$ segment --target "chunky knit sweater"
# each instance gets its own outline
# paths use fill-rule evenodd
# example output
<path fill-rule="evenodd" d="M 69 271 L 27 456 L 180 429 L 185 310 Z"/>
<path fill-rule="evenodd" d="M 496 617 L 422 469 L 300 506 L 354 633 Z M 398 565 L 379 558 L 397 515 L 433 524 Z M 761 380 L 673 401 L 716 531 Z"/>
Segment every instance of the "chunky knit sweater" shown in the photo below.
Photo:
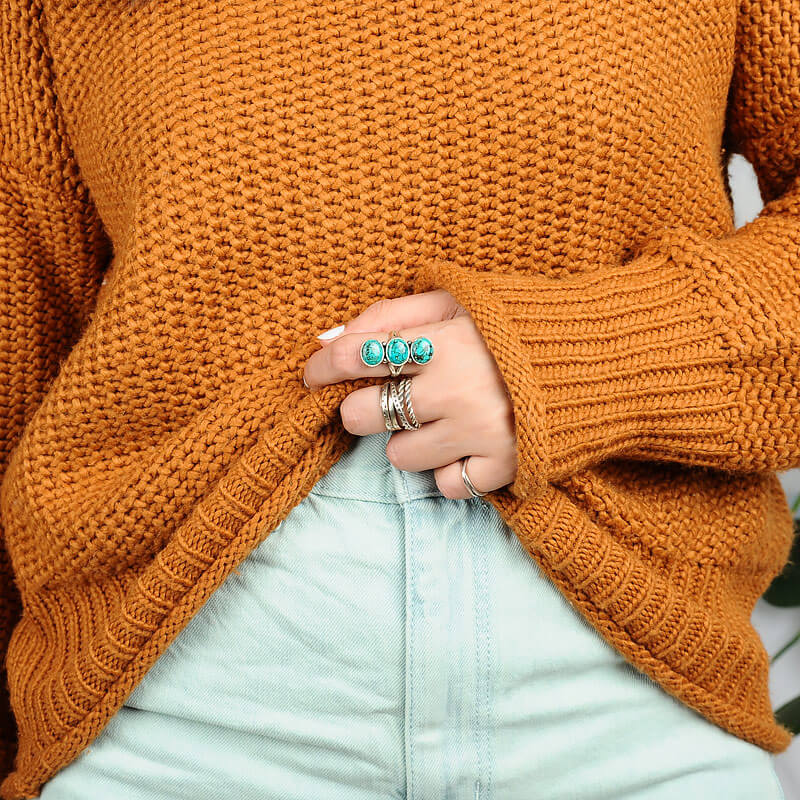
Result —
<path fill-rule="evenodd" d="M 712 723 L 773 753 L 791 740 L 770 709 L 767 653 L 749 620 L 753 605 L 788 559 L 792 522 L 777 472 L 800 465 L 800 0 L 629 2 L 585 0 L 184 0 L 0 0 L 0 445 L 2 449 L 2 649 L 6 656 L 2 798 L 29 798 L 96 737 L 147 670 L 223 580 L 302 498 L 352 441 L 337 411 L 347 393 L 385 378 L 359 378 L 308 391 L 301 374 L 321 331 L 352 318 L 378 299 L 444 287 L 472 314 L 505 380 L 514 410 L 519 466 L 514 482 L 486 496 L 571 604 L 630 662 Z M 735 151 L 753 163 L 765 206 L 756 219 L 735 229 L 725 166 Z"/>

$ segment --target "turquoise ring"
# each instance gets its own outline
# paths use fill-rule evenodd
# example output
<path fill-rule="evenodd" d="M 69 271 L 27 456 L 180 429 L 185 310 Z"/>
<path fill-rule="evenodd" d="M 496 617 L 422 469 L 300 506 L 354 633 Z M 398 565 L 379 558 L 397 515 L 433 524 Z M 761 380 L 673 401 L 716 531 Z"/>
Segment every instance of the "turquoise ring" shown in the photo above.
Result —
<path fill-rule="evenodd" d="M 385 343 L 373 338 L 365 340 L 362 344 L 360 351 L 361 362 L 368 366 L 377 366 L 384 363 L 389 364 L 390 375 L 397 375 L 408 361 L 422 365 L 428 363 L 432 358 L 434 351 L 433 343 L 426 337 L 420 336 L 412 340 L 407 340 L 401 337 L 398 331 L 393 330 L 389 333 L 389 338 Z"/>

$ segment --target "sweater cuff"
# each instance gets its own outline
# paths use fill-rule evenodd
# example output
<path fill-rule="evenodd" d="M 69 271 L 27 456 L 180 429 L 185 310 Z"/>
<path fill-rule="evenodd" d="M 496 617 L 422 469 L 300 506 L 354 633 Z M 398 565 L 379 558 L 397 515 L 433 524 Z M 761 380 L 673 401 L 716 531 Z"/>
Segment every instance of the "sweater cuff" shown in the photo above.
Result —
<path fill-rule="evenodd" d="M 539 493 L 548 481 L 557 481 L 609 457 L 685 460 L 695 464 L 717 465 L 729 453 L 736 391 L 724 318 L 726 281 L 722 271 L 710 281 L 703 269 L 711 254 L 696 251 L 708 244 L 686 230 L 673 230 L 657 242 L 649 242 L 634 259 L 621 266 L 560 278 L 472 269 L 450 262 L 433 260 L 423 263 L 415 281 L 416 292 L 444 288 L 469 311 L 494 357 L 512 399 L 518 443 L 518 472 L 510 488 L 514 496 L 529 498 Z"/>

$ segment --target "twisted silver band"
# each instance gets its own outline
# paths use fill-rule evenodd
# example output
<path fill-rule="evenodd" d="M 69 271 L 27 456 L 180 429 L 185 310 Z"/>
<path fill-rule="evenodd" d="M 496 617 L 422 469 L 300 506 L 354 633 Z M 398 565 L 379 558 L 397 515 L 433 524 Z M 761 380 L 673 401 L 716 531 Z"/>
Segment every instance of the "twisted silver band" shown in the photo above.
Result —
<path fill-rule="evenodd" d="M 411 401 L 411 377 L 405 375 L 399 382 L 398 387 L 399 391 L 403 396 L 406 412 L 413 428 L 418 429 L 420 424 L 415 414 Z"/>
<path fill-rule="evenodd" d="M 404 408 L 403 400 L 398 389 L 398 382 L 392 381 L 390 384 L 390 397 L 398 418 L 403 429 L 413 429 L 414 427 L 410 422 Z"/>

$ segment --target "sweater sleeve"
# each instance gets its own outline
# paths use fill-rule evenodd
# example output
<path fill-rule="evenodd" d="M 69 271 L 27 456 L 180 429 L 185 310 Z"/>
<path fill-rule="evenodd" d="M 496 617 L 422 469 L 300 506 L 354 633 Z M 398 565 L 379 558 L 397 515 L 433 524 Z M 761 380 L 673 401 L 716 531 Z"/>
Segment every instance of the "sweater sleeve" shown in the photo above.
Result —
<path fill-rule="evenodd" d="M 755 169 L 764 205 L 757 218 L 722 237 L 706 237 L 683 223 L 663 228 L 643 243 L 629 262 L 563 278 L 479 270 L 434 259 L 421 267 L 415 290 L 446 289 L 470 312 L 502 372 L 513 405 L 518 443 L 518 472 L 509 490 L 522 499 L 539 493 L 546 485 L 611 458 L 662 460 L 734 471 L 779 471 L 800 466 L 800 57 L 800 0 L 743 0 L 739 13 L 724 136 L 727 150 L 743 154 Z"/>
<path fill-rule="evenodd" d="M 8 0 L 0 0 L 0 481 L 4 477 L 11 452 L 85 323 L 100 287 L 110 248 L 86 189 L 77 176 L 76 166 L 67 148 L 48 67 L 48 54 L 40 29 L 38 12 Z M 12 630 L 21 615 L 22 605 L 5 545 L 4 526 L 0 519 L 0 655 L 5 655 Z M 0 766 L 3 778 L 11 770 L 17 746 L 16 724 L 11 709 L 4 659 L 0 665 Z"/>

